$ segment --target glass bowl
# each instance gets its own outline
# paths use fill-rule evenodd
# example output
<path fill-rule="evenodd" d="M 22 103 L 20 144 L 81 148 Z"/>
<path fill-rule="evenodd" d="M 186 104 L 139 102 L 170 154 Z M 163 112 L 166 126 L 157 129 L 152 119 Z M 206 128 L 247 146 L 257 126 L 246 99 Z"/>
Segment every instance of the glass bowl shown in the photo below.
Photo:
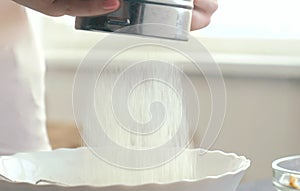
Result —
<path fill-rule="evenodd" d="M 272 163 L 273 175 L 273 184 L 276 188 L 279 191 L 293 191 L 300 190 L 300 155 L 296 156 L 293 156 L 282 158 L 276 160 Z"/>

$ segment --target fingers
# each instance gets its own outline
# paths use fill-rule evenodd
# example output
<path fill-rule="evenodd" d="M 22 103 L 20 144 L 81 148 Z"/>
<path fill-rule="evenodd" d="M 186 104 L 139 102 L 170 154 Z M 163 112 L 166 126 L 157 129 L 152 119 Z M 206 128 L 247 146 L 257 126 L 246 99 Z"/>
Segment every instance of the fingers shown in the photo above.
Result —
<path fill-rule="evenodd" d="M 69 15 L 74 16 L 89 16 L 100 15 L 108 13 L 117 9 L 120 5 L 120 4 L 119 0 L 55 0 L 51 6 L 49 8 L 49 13 L 53 16 Z"/>
<path fill-rule="evenodd" d="M 217 10 L 218 6 L 218 4 L 216 0 L 194 0 L 194 8 L 197 10 L 204 12 L 208 14 L 212 14 Z"/>
<path fill-rule="evenodd" d="M 119 0 L 33 0 L 35 1 L 29 0 L 13 0 L 15 1 L 20 4 L 21 4 L 38 11 L 50 16 L 61 16 L 65 15 L 76 16 L 90 16 L 107 14 L 108 13 L 116 10 L 119 8 L 120 4 Z"/>
<path fill-rule="evenodd" d="M 210 24 L 210 20 L 211 20 L 210 16 L 197 10 L 193 10 L 192 17 L 191 30 L 195 30 L 203 28 L 209 25 Z"/>
<path fill-rule="evenodd" d="M 192 19 L 191 30 L 195 30 L 200 29 L 205 27 L 210 24 L 212 14 L 217 10 L 218 6 L 217 1 L 215 0 L 194 0 L 194 8 L 192 16 Z"/>

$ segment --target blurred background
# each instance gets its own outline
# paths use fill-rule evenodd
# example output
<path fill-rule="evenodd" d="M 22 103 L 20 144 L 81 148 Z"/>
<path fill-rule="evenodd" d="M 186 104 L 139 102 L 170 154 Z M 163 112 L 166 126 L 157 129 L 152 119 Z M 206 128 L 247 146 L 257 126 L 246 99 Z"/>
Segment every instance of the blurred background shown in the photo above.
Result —
<path fill-rule="evenodd" d="M 246 156 L 252 160 L 252 165 L 246 176 L 244 181 L 251 181 L 271 178 L 271 162 L 275 159 L 287 155 L 300 154 L 300 57 L 300 1 L 296 0 L 219 0 L 219 9 L 213 17 L 209 27 L 192 33 L 192 35 L 205 45 L 215 60 L 219 64 L 224 76 L 227 90 L 227 112 L 223 128 L 217 140 L 212 149 L 218 149 Z M 50 18 L 31 11 L 30 15 L 43 46 L 47 65 L 46 94 L 48 125 L 50 140 L 54 148 L 67 147 L 77 147 L 82 144 L 74 122 L 72 107 L 72 90 L 74 75 L 78 66 L 90 48 L 102 39 L 107 34 L 74 31 L 74 17 Z M 191 74 L 191 78 L 199 83 L 198 91 L 202 92 L 203 78 Z"/>

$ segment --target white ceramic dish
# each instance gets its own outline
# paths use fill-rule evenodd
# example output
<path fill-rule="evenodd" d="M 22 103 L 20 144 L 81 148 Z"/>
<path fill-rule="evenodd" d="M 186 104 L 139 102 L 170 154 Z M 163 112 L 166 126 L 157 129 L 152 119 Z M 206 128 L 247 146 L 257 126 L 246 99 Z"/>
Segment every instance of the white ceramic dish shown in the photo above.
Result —
<path fill-rule="evenodd" d="M 186 190 L 191 191 L 235 191 L 246 170 L 250 165 L 250 161 L 244 157 L 233 154 L 229 154 L 219 151 L 210 151 L 204 155 L 200 155 L 200 149 L 191 150 L 187 150 L 176 159 L 176 162 L 171 162 L 155 169 L 148 170 L 147 172 L 141 171 L 133 171 L 110 166 L 97 158 L 86 148 L 81 148 L 77 149 L 62 149 L 49 152 L 22 153 L 11 156 L 0 157 L 0 181 L 0 190 L 44 191 L 96 191 L 126 191 L 130 190 L 137 191 L 182 191 Z M 174 171 L 167 176 L 161 173 L 161 175 L 151 179 L 147 179 L 150 175 L 158 172 L 165 172 L 160 169 L 163 168 Z M 187 167 L 191 166 L 186 164 L 186 156 L 193 159 L 193 173 Z M 145 176 L 142 180 L 138 180 Z"/>

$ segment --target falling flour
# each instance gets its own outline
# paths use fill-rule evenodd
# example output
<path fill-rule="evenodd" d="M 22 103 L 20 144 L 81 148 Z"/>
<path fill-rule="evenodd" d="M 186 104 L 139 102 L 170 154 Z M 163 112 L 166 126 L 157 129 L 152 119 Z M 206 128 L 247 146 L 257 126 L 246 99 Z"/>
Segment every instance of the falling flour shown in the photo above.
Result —
<path fill-rule="evenodd" d="M 197 164 L 196 157 L 192 157 L 188 154 L 180 155 L 184 150 L 191 145 L 191 136 L 190 123 L 195 121 L 188 120 L 187 103 L 191 102 L 184 89 L 186 84 L 185 84 L 183 71 L 172 63 L 165 63 L 155 60 L 149 60 L 144 62 L 139 62 L 128 65 L 124 64 L 124 68 L 116 67 L 112 64 L 99 73 L 93 94 L 94 102 L 90 105 L 94 110 L 87 109 L 85 120 L 82 124 L 82 134 L 87 146 L 91 147 L 95 152 L 97 157 L 104 160 L 99 160 L 97 168 L 92 170 L 83 169 L 83 176 L 95 177 L 95 181 L 100 185 L 123 184 L 141 184 L 155 182 L 170 182 L 185 179 L 193 179 L 196 173 L 194 169 Z M 85 156 L 87 161 L 96 160 L 94 156 Z M 139 151 L 145 151 L 140 155 L 133 155 Z M 163 148 L 156 152 L 155 148 Z M 91 120 L 92 116 L 97 120 Z M 149 149 L 154 151 L 148 153 Z M 118 150 L 113 148 L 118 146 Z M 92 115 L 93 111 L 96 115 Z M 121 64 L 116 61 L 116 64 Z"/>

